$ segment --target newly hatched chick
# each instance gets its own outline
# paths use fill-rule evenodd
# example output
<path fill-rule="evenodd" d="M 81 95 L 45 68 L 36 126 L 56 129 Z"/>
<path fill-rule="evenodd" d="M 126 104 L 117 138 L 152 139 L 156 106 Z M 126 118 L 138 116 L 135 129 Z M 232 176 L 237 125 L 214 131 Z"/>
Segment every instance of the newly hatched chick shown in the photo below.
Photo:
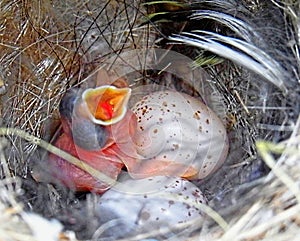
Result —
<path fill-rule="evenodd" d="M 100 171 L 112 179 L 116 180 L 123 166 L 115 140 L 127 143 L 135 128 L 135 117 L 132 112 L 126 110 L 127 101 L 130 94 L 130 90 L 126 88 L 118 88 L 111 86 L 103 86 L 92 90 L 93 92 L 98 91 L 97 97 L 99 97 L 95 103 L 94 96 L 82 98 L 83 94 L 76 90 L 72 90 L 63 97 L 60 106 L 60 112 L 63 132 L 53 144 L 61 149 L 78 158 L 85 163 Z M 48 162 L 51 175 L 58 181 L 70 188 L 79 191 L 91 191 L 101 193 L 108 189 L 111 186 L 94 178 L 84 170 L 84 165 L 80 168 L 76 167 L 60 157 L 53 154 L 49 154 Z M 90 108 L 86 108 L 96 103 L 97 111 L 89 112 Z M 103 123 L 101 124 L 95 123 L 89 117 L 93 114 L 95 120 Z M 121 121 L 117 118 L 122 115 Z M 113 135 L 111 129 L 115 129 Z"/>

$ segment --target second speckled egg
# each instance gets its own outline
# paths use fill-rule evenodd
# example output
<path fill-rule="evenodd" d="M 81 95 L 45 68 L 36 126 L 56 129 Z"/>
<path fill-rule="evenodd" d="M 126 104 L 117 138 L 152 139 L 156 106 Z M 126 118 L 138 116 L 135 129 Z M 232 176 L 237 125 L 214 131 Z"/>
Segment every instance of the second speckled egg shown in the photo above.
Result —
<path fill-rule="evenodd" d="M 95 213 L 99 216 L 99 220 L 101 224 L 107 225 L 102 234 L 104 240 L 115 240 L 119 238 L 127 238 L 136 236 L 137 234 L 158 231 L 154 236 L 159 235 L 160 231 L 173 229 L 178 225 L 193 221 L 204 217 L 204 213 L 201 209 L 203 204 L 206 205 L 207 201 L 201 190 L 192 183 L 186 180 L 180 178 L 159 176 L 139 180 L 128 179 L 126 175 L 121 175 L 120 182 L 101 196 Z"/>

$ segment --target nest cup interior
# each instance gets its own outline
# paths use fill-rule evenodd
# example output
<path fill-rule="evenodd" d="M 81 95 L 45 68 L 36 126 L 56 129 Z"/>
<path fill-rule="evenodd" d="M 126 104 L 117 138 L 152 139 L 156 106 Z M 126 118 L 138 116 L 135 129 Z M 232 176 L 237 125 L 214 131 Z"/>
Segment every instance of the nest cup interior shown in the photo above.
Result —
<path fill-rule="evenodd" d="M 126 1 L 120 2 L 88 1 L 74 5 L 72 1 L 17 2 L 3 1 L 0 8 L 0 25 L 5 26 L 1 41 L 1 62 L 0 85 L 2 126 L 20 129 L 27 133 L 52 143 L 61 132 L 58 108 L 61 99 L 67 90 L 74 88 L 89 89 L 99 85 L 98 72 L 103 68 L 107 73 L 106 86 L 118 78 L 126 78 L 132 91 L 130 101 L 127 97 L 122 101 L 129 102 L 129 106 L 143 94 L 166 89 L 176 90 L 197 97 L 210 106 L 226 126 L 230 145 L 229 154 L 223 166 L 209 178 L 193 181 L 201 190 L 208 200 L 208 206 L 218 213 L 209 215 L 206 220 L 194 221 L 185 232 L 170 230 L 149 237 L 169 238 L 173 236 L 183 239 L 189 236 L 192 240 L 212 234 L 211 239 L 239 237 L 245 239 L 270 237 L 300 233 L 299 224 L 295 215 L 299 209 L 289 209 L 298 206 L 299 156 L 299 120 L 299 61 L 296 51 L 299 44 L 296 34 L 298 15 L 293 11 L 299 3 L 288 5 L 288 1 L 281 1 L 281 6 L 263 1 L 222 1 L 201 1 L 191 4 L 181 0 L 175 3 L 143 1 Z M 0 232 L 3 222 L 15 227 L 19 226 L 31 235 L 36 235 L 33 228 L 28 228 L 21 217 L 24 212 L 34 213 L 43 218 L 53 218 L 61 222 L 65 230 L 72 230 L 78 239 L 89 239 L 102 236 L 96 232 L 103 227 L 96 212 L 100 196 L 92 193 L 75 193 L 59 183 L 41 183 L 34 180 L 32 173 L 36 168 L 47 172 L 46 160 L 48 153 L 37 141 L 11 130 L 1 142 L 2 164 L 1 169 L 0 210 L 7 211 L 12 207 L 16 210 L 7 216 L 10 221 L 1 222 L 4 216 L 0 218 Z M 185 60 L 169 58 L 158 52 L 154 55 L 150 50 L 155 47 L 174 51 L 192 60 L 188 65 Z M 259 140 L 270 141 L 274 144 L 261 143 L 265 155 L 260 155 L 257 144 Z M 273 170 L 272 163 L 265 160 L 279 160 L 282 170 Z M 288 210 L 292 213 L 281 222 L 275 216 Z M 121 54 L 141 48 L 135 56 Z M 274 226 L 259 226 L 274 218 Z M 175 66 L 173 72 L 168 71 L 169 65 Z M 164 68 L 153 68 L 153 62 Z M 144 235 L 156 230 L 143 230 Z M 18 217 L 17 226 L 13 223 L 14 217 Z M 244 225 L 243 220 L 248 221 L 248 226 Z M 48 227 L 57 225 L 49 222 Z M 228 49 L 218 48 L 225 45 Z M 288 29 L 287 34 L 281 29 Z M 270 155 L 273 150 L 277 155 Z"/>

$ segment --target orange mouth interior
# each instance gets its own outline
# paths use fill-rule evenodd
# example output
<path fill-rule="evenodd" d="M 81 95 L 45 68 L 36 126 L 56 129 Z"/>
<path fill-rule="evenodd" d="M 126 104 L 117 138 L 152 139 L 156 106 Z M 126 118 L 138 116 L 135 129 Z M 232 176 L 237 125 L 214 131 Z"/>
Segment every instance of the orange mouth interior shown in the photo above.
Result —
<path fill-rule="evenodd" d="M 117 88 L 113 86 L 104 86 L 94 89 L 90 89 L 86 91 L 83 97 L 91 114 L 93 115 L 95 119 L 102 121 L 109 121 L 113 119 L 117 118 L 123 115 L 130 95 L 130 88 Z"/>

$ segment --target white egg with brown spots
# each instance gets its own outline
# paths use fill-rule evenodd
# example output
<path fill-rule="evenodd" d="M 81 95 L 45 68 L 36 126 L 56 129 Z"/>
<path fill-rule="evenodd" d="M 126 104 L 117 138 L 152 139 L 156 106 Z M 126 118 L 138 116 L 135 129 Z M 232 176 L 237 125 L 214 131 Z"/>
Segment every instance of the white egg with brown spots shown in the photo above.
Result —
<path fill-rule="evenodd" d="M 154 230 L 158 231 L 167 228 L 174 228 L 176 225 L 185 223 L 194 219 L 203 217 L 204 213 L 201 210 L 203 204 L 207 205 L 207 200 L 199 188 L 192 183 L 181 178 L 157 176 L 151 178 L 132 180 L 134 179 L 128 179 L 117 184 L 101 196 L 96 212 L 99 216 L 100 223 L 105 224 L 111 222 L 100 238 L 111 238 L 112 241 L 118 238 L 127 238 L 136 234 Z"/>
<path fill-rule="evenodd" d="M 150 168 L 151 161 L 161 161 L 167 163 L 176 163 L 181 168 L 175 175 L 189 178 L 200 179 L 204 178 L 216 171 L 225 161 L 228 151 L 229 145 L 226 130 L 222 122 L 214 112 L 201 101 L 196 98 L 183 93 L 168 90 L 151 93 L 145 96 L 133 106 L 132 111 L 137 115 L 137 132 L 135 138 L 137 153 L 143 157 L 141 162 L 147 162 Z M 172 169 L 172 173 L 165 172 L 170 175 L 175 174 Z"/>

